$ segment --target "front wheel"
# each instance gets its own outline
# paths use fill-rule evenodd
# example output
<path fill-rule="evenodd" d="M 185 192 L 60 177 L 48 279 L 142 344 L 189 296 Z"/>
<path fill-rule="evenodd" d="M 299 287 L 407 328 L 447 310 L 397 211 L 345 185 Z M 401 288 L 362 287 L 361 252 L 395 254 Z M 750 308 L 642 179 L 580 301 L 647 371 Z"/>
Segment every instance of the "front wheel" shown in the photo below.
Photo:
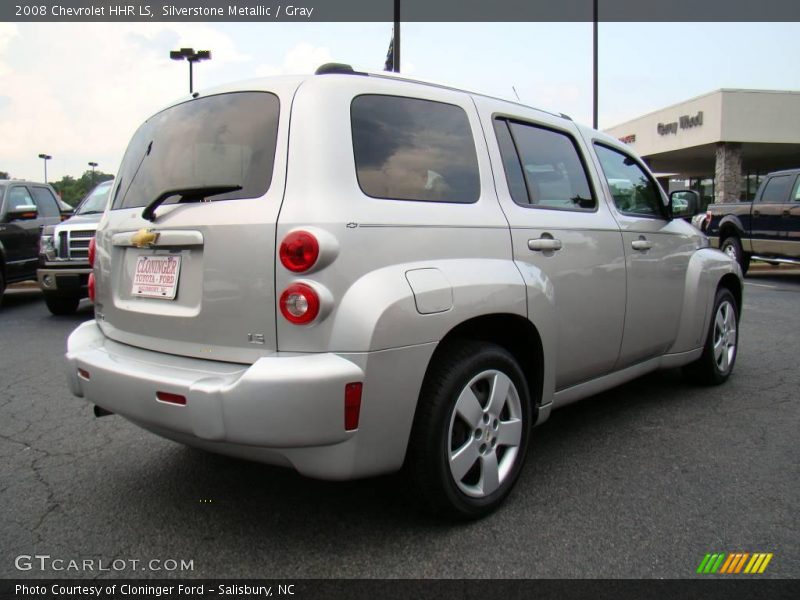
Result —
<path fill-rule="evenodd" d="M 494 344 L 465 341 L 451 344 L 439 350 L 424 381 L 410 441 L 406 465 L 414 493 L 431 512 L 459 519 L 475 519 L 492 512 L 504 501 L 517 480 L 526 454 L 531 424 L 530 395 L 524 375 L 514 357 L 503 348 Z"/>
<path fill-rule="evenodd" d="M 699 383 L 711 385 L 718 385 L 727 380 L 733 369 L 737 355 L 738 343 L 738 330 L 739 312 L 736 301 L 732 293 L 727 288 L 720 288 L 717 292 L 709 330 L 702 355 L 698 360 L 684 367 L 685 372 L 689 378 Z"/>
<path fill-rule="evenodd" d="M 750 264 L 750 256 L 744 252 L 739 238 L 735 236 L 729 236 L 722 240 L 720 248 L 723 252 L 735 260 L 740 265 L 743 274 L 746 274 Z"/>

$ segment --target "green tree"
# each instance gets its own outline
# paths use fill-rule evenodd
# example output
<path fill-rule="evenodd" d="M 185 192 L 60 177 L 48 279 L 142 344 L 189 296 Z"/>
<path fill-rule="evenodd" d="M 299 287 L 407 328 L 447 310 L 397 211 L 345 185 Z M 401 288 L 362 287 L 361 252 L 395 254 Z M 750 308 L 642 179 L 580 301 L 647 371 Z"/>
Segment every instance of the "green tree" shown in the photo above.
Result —
<path fill-rule="evenodd" d="M 10 179 L 10 177 L 9 173 L 4 171 L 0 171 L 0 180 L 6 179 Z"/>
<path fill-rule="evenodd" d="M 99 171 L 95 171 L 87 170 L 77 179 L 67 175 L 60 180 L 55 182 L 50 183 L 58 192 L 63 200 L 74 207 L 79 203 L 94 186 L 101 182 L 113 179 L 113 175 Z"/>

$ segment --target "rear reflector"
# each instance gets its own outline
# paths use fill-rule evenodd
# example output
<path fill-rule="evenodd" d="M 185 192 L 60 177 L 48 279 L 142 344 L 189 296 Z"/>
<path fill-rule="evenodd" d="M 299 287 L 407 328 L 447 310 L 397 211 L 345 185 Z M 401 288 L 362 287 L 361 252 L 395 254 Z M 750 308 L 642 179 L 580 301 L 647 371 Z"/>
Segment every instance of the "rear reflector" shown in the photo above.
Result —
<path fill-rule="evenodd" d="M 96 238 L 92 237 L 89 243 L 88 250 L 88 260 L 91 267 L 94 267 L 96 252 Z"/>
<path fill-rule="evenodd" d="M 359 424 L 361 401 L 363 383 L 358 382 L 345 384 L 345 400 L 344 404 L 345 414 L 345 430 L 350 431 L 358 429 Z"/>
<path fill-rule="evenodd" d="M 186 397 L 182 395 L 159 391 L 156 395 L 157 399 L 163 402 L 179 405 L 186 405 L 187 401 Z"/>
<path fill-rule="evenodd" d="M 96 291 L 96 285 L 94 273 L 93 272 L 89 274 L 88 283 L 88 293 L 89 299 L 93 302 L 95 301 Z"/>

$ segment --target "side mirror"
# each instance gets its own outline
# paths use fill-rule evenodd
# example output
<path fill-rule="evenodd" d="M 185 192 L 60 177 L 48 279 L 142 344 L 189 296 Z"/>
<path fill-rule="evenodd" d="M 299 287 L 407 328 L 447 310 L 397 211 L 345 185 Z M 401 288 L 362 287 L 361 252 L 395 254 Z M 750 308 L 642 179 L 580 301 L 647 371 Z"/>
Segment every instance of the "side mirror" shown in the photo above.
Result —
<path fill-rule="evenodd" d="M 676 190 L 669 194 L 670 215 L 674 218 L 678 218 L 689 219 L 697 213 L 699 202 L 699 197 L 698 193 L 692 190 Z"/>
<path fill-rule="evenodd" d="M 20 220 L 27 220 L 36 219 L 38 215 L 38 208 L 34 205 L 19 205 L 9 209 L 7 212 L 7 221 Z"/>

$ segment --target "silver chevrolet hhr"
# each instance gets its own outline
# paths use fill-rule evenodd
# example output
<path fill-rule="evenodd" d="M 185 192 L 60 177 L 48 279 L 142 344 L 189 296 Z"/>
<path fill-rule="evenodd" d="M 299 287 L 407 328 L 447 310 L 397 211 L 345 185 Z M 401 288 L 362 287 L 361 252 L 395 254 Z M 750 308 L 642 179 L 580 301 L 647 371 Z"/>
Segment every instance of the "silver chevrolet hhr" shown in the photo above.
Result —
<path fill-rule="evenodd" d="M 416 493 L 429 508 L 446 515 L 474 519 L 496 508 L 508 495 L 521 471 L 533 426 L 544 422 L 552 410 L 660 368 L 679 367 L 700 383 L 723 383 L 734 368 L 742 293 L 741 269 L 678 214 L 688 203 L 673 206 L 642 161 L 619 141 L 559 115 L 464 91 L 388 75 L 356 72 L 345 65 L 324 65 L 312 76 L 259 79 L 194 94 L 155 114 L 139 128 L 127 149 L 92 251 L 95 318 L 70 334 L 66 356 L 71 391 L 96 405 L 96 414 L 116 413 L 161 436 L 207 450 L 292 468 L 310 477 L 344 480 L 406 469 Z"/>

